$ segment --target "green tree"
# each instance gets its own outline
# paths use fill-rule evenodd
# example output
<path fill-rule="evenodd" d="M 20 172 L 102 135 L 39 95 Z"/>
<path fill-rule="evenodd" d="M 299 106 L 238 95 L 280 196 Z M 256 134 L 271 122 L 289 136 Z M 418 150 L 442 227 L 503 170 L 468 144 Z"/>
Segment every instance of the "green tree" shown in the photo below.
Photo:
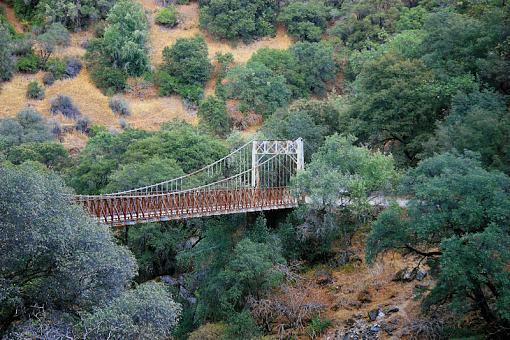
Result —
<path fill-rule="evenodd" d="M 15 164 L 21 164 L 27 161 L 34 161 L 39 162 L 45 165 L 50 169 L 61 170 L 67 165 L 69 164 L 69 154 L 62 144 L 55 142 L 50 142 L 47 141 L 43 142 L 32 142 L 14 146 L 7 151 L 7 160 Z"/>
<path fill-rule="evenodd" d="M 6 27 L 2 24 L 0 24 L 0 81 L 5 81 L 10 80 L 13 74 L 14 70 L 15 62 L 12 53 L 12 38 L 10 33 Z"/>
<path fill-rule="evenodd" d="M 127 249 L 116 244 L 110 231 L 99 225 L 87 216 L 81 208 L 70 203 L 69 196 L 71 192 L 64 187 L 63 183 L 56 175 L 42 173 L 28 163 L 18 167 L 0 167 L 0 190 L 2 194 L 0 205 L 0 212 L 3 217 L 0 223 L 0 250 L 2 254 L 0 261 L 0 285 L 2 291 L 0 305 L 0 317 L 3 325 L 7 325 L 30 311 L 30 307 L 36 305 L 54 307 L 60 310 L 77 313 L 82 310 L 89 310 L 94 306 L 110 301 L 121 293 L 135 274 L 137 268 L 134 259 Z"/>
<path fill-rule="evenodd" d="M 172 47 L 166 47 L 163 51 L 163 62 L 162 69 L 175 78 L 182 84 L 191 84 L 203 86 L 209 78 L 212 70 L 212 66 L 208 58 L 208 48 L 203 37 L 198 35 L 192 38 L 179 38 Z"/>
<path fill-rule="evenodd" d="M 66 28 L 62 24 L 58 23 L 53 23 L 45 29 L 44 33 L 41 34 L 36 37 L 36 41 L 39 48 L 42 63 L 45 64 L 54 52 L 56 48 L 60 46 L 64 47 L 69 45 L 70 41 L 70 35 Z"/>
<path fill-rule="evenodd" d="M 392 53 L 388 53 L 367 62 L 354 82 L 355 94 L 352 100 L 352 116 L 357 122 L 354 128 L 354 132 L 362 141 L 378 147 L 390 147 L 402 163 L 415 161 L 415 157 L 421 150 L 422 143 L 430 137 L 444 101 L 439 100 L 443 94 L 440 83 L 436 79 L 434 73 L 425 67 L 421 61 L 406 59 Z"/>
<path fill-rule="evenodd" d="M 230 118 L 227 111 L 226 105 L 224 101 L 214 96 L 210 96 L 205 100 L 201 103 L 197 114 L 200 119 L 200 125 L 211 131 L 212 133 L 222 137 L 225 137 L 230 131 Z"/>
<path fill-rule="evenodd" d="M 239 107 L 242 112 L 254 111 L 267 117 L 278 109 L 287 105 L 292 94 L 286 83 L 285 78 L 280 75 L 276 75 L 268 68 L 262 64 L 254 62 L 244 66 L 239 66 L 231 70 L 228 75 L 228 82 L 226 86 L 227 97 L 240 100 Z"/>
<path fill-rule="evenodd" d="M 317 43 L 307 42 L 299 42 L 293 45 L 290 50 L 295 57 L 298 72 L 303 77 L 304 81 L 303 87 L 306 92 L 321 96 L 325 95 L 327 83 L 336 78 L 337 67 L 333 57 L 333 49 L 329 46 L 321 42 Z"/>
<path fill-rule="evenodd" d="M 281 75 L 286 79 L 287 85 L 292 92 L 293 97 L 298 98 L 306 96 L 308 94 L 308 90 L 306 89 L 304 75 L 299 72 L 298 63 L 294 54 L 289 50 L 283 50 L 268 48 L 261 48 L 254 53 L 248 62 L 248 66 L 252 63 L 257 63 L 265 65 L 268 68 L 276 75 Z"/>
<path fill-rule="evenodd" d="M 297 174 L 294 180 L 294 185 L 300 195 L 304 195 L 308 198 L 310 207 L 318 210 L 333 211 L 340 207 L 361 213 L 371 209 L 370 200 L 375 199 L 383 192 L 391 190 L 397 175 L 392 157 L 378 152 L 373 152 L 365 147 L 354 146 L 355 138 L 351 136 L 341 136 L 336 134 L 326 138 L 325 142 L 313 156 L 306 169 Z"/>
<path fill-rule="evenodd" d="M 281 10 L 278 20 L 286 25 L 289 32 L 292 36 L 300 40 L 315 41 L 320 41 L 325 30 L 329 19 L 329 8 L 320 0 L 313 0 L 311 1 L 303 1 L 291 2 Z"/>
<path fill-rule="evenodd" d="M 274 34 L 278 8 L 278 2 L 275 0 L 201 0 L 200 17 L 200 24 L 202 28 L 206 29 L 214 36 L 218 38 L 223 38 L 231 40 L 241 40 L 248 42 L 260 37 Z"/>
<path fill-rule="evenodd" d="M 151 282 L 147 282 L 134 289 L 126 291 L 107 306 L 96 310 L 90 315 L 85 317 L 83 321 L 84 333 L 88 337 L 94 339 L 104 339 L 113 336 L 117 338 L 156 339 L 165 339 L 169 338 L 179 319 L 182 309 L 181 305 L 173 301 L 172 297 L 161 284 Z"/>
<path fill-rule="evenodd" d="M 42 116 L 34 109 L 30 108 L 26 108 L 17 113 L 16 118 L 8 118 L 0 120 L 0 150 L 25 143 L 50 141 L 54 138 L 52 134 L 49 126 L 44 120 Z"/>
<path fill-rule="evenodd" d="M 79 29 L 86 26 L 92 22 L 105 18 L 110 9 L 114 6 L 115 1 L 111 0 L 35 0 L 28 1 L 24 0 L 16 0 L 18 3 L 23 1 L 29 13 L 34 13 L 34 16 L 40 16 L 50 22 L 57 22 L 62 24 L 71 29 Z M 35 13 L 31 9 L 36 6 L 37 9 Z"/>
<path fill-rule="evenodd" d="M 502 173 L 483 170 L 480 162 L 469 155 L 461 156 L 446 153 L 422 161 L 411 171 L 402 183 L 403 192 L 412 197 L 405 212 L 396 207 L 388 208 L 374 224 L 366 245 L 367 260 L 373 261 L 377 255 L 391 249 L 410 252 L 427 259 L 437 280 L 437 284 L 425 300 L 425 307 L 447 304 L 456 312 L 462 313 L 468 310 L 478 311 L 491 330 L 507 334 L 509 322 L 510 274 L 506 268 L 510 259 L 510 237 L 508 228 L 510 220 L 510 178 Z"/>
<path fill-rule="evenodd" d="M 99 38 L 94 39 L 89 45 L 86 58 L 92 64 L 102 64 L 122 70 L 128 74 L 134 76 L 141 76 L 149 67 L 148 46 L 148 21 L 142 6 L 138 3 L 131 0 L 123 0 L 117 2 L 108 13 L 106 20 L 106 26 L 103 35 Z"/>
<path fill-rule="evenodd" d="M 132 189 L 158 183 L 170 179 L 182 176 L 185 173 L 174 159 L 161 159 L 156 156 L 143 162 L 137 162 L 125 164 L 111 174 L 109 178 L 109 183 L 103 190 L 105 193 L 114 192 Z"/>
<path fill-rule="evenodd" d="M 439 124 L 434 136 L 424 145 L 428 155 L 434 152 L 443 152 L 455 149 L 461 152 L 468 150 L 480 153 L 483 164 L 491 168 L 498 169 L 510 173 L 510 119 L 504 97 L 492 92 L 485 91 L 481 92 L 477 91 L 468 94 L 460 93 L 452 99 L 452 109 L 447 118 Z"/>
<path fill-rule="evenodd" d="M 399 0 L 358 0 L 356 1 L 343 2 L 340 11 L 343 20 L 338 20 L 335 25 L 330 31 L 331 34 L 340 37 L 346 46 L 352 49 L 360 50 L 371 47 L 375 43 L 380 43 L 384 42 L 387 36 L 395 31 L 395 25 L 399 17 L 400 13 L 399 9 L 403 8 L 403 1 Z"/>

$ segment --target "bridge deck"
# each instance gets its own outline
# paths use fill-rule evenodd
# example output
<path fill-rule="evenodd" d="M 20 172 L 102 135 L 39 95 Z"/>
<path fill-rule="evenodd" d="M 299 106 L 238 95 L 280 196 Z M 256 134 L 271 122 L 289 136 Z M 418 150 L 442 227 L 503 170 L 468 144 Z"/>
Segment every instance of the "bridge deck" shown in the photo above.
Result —
<path fill-rule="evenodd" d="M 118 227 L 140 223 L 174 220 L 219 215 L 290 208 L 296 207 L 299 203 L 288 187 L 262 188 L 253 188 L 222 189 L 202 189 L 178 192 L 173 192 L 144 195 L 122 196 L 77 196 L 76 201 L 80 204 L 93 216 L 97 219 L 99 223 Z"/>

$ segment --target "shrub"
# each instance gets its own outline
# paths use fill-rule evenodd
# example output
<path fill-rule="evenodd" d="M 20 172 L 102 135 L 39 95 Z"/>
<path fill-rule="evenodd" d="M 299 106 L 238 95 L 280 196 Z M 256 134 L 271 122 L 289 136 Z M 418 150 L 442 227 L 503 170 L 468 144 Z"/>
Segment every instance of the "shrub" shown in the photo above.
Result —
<path fill-rule="evenodd" d="M 127 290 L 109 305 L 105 307 L 98 309 L 84 320 L 84 324 L 85 328 L 92 339 L 105 339 L 111 337 L 117 339 L 170 339 L 172 331 L 176 326 L 179 320 L 182 310 L 181 305 L 173 301 L 172 297 L 165 289 L 164 285 L 151 282 L 147 282 L 139 286 L 135 289 Z"/>
<path fill-rule="evenodd" d="M 161 69 L 178 79 L 181 84 L 195 84 L 203 86 L 210 76 L 212 70 L 212 66 L 208 58 L 208 47 L 202 36 L 196 36 L 192 38 L 183 38 L 177 39 L 176 43 L 171 47 L 166 47 L 163 51 L 163 55 L 164 63 Z"/>
<path fill-rule="evenodd" d="M 136 1 L 130 0 L 117 1 L 109 13 L 106 22 L 106 26 L 103 35 L 99 38 L 91 40 L 87 50 L 86 58 L 89 62 L 103 64 L 108 67 L 117 68 L 122 70 L 129 75 L 136 76 L 141 76 L 144 72 L 148 70 L 150 65 L 148 53 L 148 30 L 149 24 L 145 13 L 141 4 Z"/>
<path fill-rule="evenodd" d="M 81 116 L 79 109 L 75 106 L 71 98 L 67 96 L 63 95 L 59 95 L 55 97 L 50 101 L 51 108 L 50 106 L 50 112 L 54 114 L 60 113 L 66 117 L 73 119 L 76 119 Z"/>
<path fill-rule="evenodd" d="M 61 79 L 64 77 L 66 66 L 64 60 L 57 58 L 50 58 L 46 63 L 43 68 L 45 70 L 53 74 L 54 78 L 57 79 Z"/>
<path fill-rule="evenodd" d="M 87 134 L 90 130 L 90 126 L 91 122 L 89 118 L 85 116 L 78 118 L 75 125 L 75 129 L 80 132 Z"/>
<path fill-rule="evenodd" d="M 159 95 L 162 96 L 169 96 L 172 94 L 177 92 L 178 84 L 178 80 L 174 77 L 164 71 L 159 71 L 155 76 L 154 80 L 156 85 L 159 89 Z"/>
<path fill-rule="evenodd" d="M 284 77 L 280 75 L 276 75 L 268 68 L 262 64 L 254 62 L 244 66 L 237 67 L 231 70 L 228 75 L 229 82 L 226 85 L 227 96 L 232 99 L 240 99 L 239 106 L 241 112 L 254 111 L 266 117 L 268 117 L 278 109 L 287 105 L 292 95 Z"/>
<path fill-rule="evenodd" d="M 51 132 L 55 137 L 59 137 L 63 132 L 61 124 L 58 120 L 54 119 L 50 119 L 48 122 Z"/>
<path fill-rule="evenodd" d="M 55 77 L 54 76 L 51 72 L 48 72 L 44 74 L 43 79 L 43 84 L 47 86 L 52 85 L 53 85 L 55 81 Z"/>
<path fill-rule="evenodd" d="M 317 41 L 321 39 L 323 33 L 327 26 L 327 21 L 329 16 L 328 9 L 322 1 L 311 0 L 313 1 L 299 1 L 291 3 L 284 8 L 278 19 L 286 25 L 290 34 L 294 37 L 300 40 Z"/>
<path fill-rule="evenodd" d="M 119 120 L 119 124 L 121 128 L 122 129 L 124 130 L 129 128 L 129 123 L 125 120 L 127 119 L 121 118 Z"/>
<path fill-rule="evenodd" d="M 226 106 L 224 101 L 216 97 L 211 96 L 204 100 L 200 105 L 198 113 L 198 117 L 200 118 L 200 124 L 210 130 L 215 134 L 221 136 L 226 136 L 230 131 L 230 118 L 228 114 Z"/>
<path fill-rule="evenodd" d="M 44 33 L 40 34 L 35 38 L 37 42 L 38 48 L 39 53 L 44 64 L 49 58 L 53 53 L 58 46 L 68 46 L 70 41 L 70 35 L 66 28 L 62 24 L 58 23 L 53 23 L 45 29 Z"/>
<path fill-rule="evenodd" d="M 96 85 L 104 94 L 109 95 L 116 93 L 125 89 L 127 85 L 127 80 L 128 76 L 126 72 L 122 70 L 115 68 L 99 64 L 92 66 L 90 74 L 92 80 Z"/>
<path fill-rule="evenodd" d="M 65 75 L 70 78 L 73 78 L 77 76 L 80 72 L 82 68 L 82 64 L 80 60 L 75 57 L 71 57 L 65 60 Z"/>
<path fill-rule="evenodd" d="M 251 41 L 259 37 L 275 34 L 275 26 L 278 8 L 278 1 L 274 0 L 250 0 L 252 1 L 243 0 L 231 1 L 217 0 L 204 1 L 205 2 L 200 11 L 200 23 L 201 27 L 206 29 L 214 36 L 218 38 L 224 38 L 234 40 L 240 39 L 246 42 Z"/>
<path fill-rule="evenodd" d="M 14 60 L 12 54 L 13 53 L 12 48 L 12 42 L 11 36 L 7 29 L 5 29 L 0 23 L 0 81 L 5 81 L 11 79 L 14 69 Z"/>
<path fill-rule="evenodd" d="M 178 21 L 178 13 L 175 7 L 176 6 L 171 5 L 169 6 L 161 9 L 158 13 L 155 19 L 155 22 L 160 25 L 168 27 L 173 27 L 177 25 Z"/>
<path fill-rule="evenodd" d="M 18 71 L 25 73 L 36 73 L 39 69 L 41 64 L 41 60 L 39 56 L 38 56 L 32 52 L 18 59 L 16 63 L 16 67 Z"/>
<path fill-rule="evenodd" d="M 177 88 L 177 92 L 186 100 L 187 100 L 193 104 L 198 104 L 203 97 L 203 88 L 197 85 L 182 85 Z"/>
<path fill-rule="evenodd" d="M 330 327 L 332 323 L 330 319 L 323 319 L 318 316 L 315 316 L 310 322 L 307 328 L 307 332 L 311 338 L 316 338 L 322 334 L 326 329 Z"/>
<path fill-rule="evenodd" d="M 113 112 L 122 116 L 127 116 L 131 115 L 131 110 L 129 104 L 126 99 L 123 98 L 119 96 L 115 96 L 109 99 L 109 106 Z"/>
<path fill-rule="evenodd" d="M 44 98 L 45 93 L 43 87 L 39 85 L 39 83 L 35 80 L 34 80 L 29 83 L 26 95 L 28 97 L 26 98 L 41 100 Z"/>

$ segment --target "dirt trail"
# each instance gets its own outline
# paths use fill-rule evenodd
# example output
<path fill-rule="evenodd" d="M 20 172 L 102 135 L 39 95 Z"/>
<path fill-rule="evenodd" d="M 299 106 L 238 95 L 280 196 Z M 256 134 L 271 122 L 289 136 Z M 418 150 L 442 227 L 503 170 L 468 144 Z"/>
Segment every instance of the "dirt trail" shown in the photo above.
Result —
<path fill-rule="evenodd" d="M 23 25 L 18 21 L 15 15 L 13 8 L 5 3 L 4 1 L 0 1 L 0 6 L 4 7 L 7 19 L 13 26 L 18 33 L 23 33 L 24 29 Z"/>

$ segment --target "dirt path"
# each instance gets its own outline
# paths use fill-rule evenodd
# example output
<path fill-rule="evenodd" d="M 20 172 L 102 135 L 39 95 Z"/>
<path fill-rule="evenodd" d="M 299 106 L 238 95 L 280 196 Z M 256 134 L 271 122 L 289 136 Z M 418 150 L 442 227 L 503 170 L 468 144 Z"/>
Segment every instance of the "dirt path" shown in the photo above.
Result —
<path fill-rule="evenodd" d="M 9 6 L 2 1 L 0 1 L 0 6 L 4 7 L 7 19 L 13 26 L 18 33 L 22 33 L 24 32 L 24 28 L 22 24 L 18 21 L 15 15 L 13 8 Z"/>

